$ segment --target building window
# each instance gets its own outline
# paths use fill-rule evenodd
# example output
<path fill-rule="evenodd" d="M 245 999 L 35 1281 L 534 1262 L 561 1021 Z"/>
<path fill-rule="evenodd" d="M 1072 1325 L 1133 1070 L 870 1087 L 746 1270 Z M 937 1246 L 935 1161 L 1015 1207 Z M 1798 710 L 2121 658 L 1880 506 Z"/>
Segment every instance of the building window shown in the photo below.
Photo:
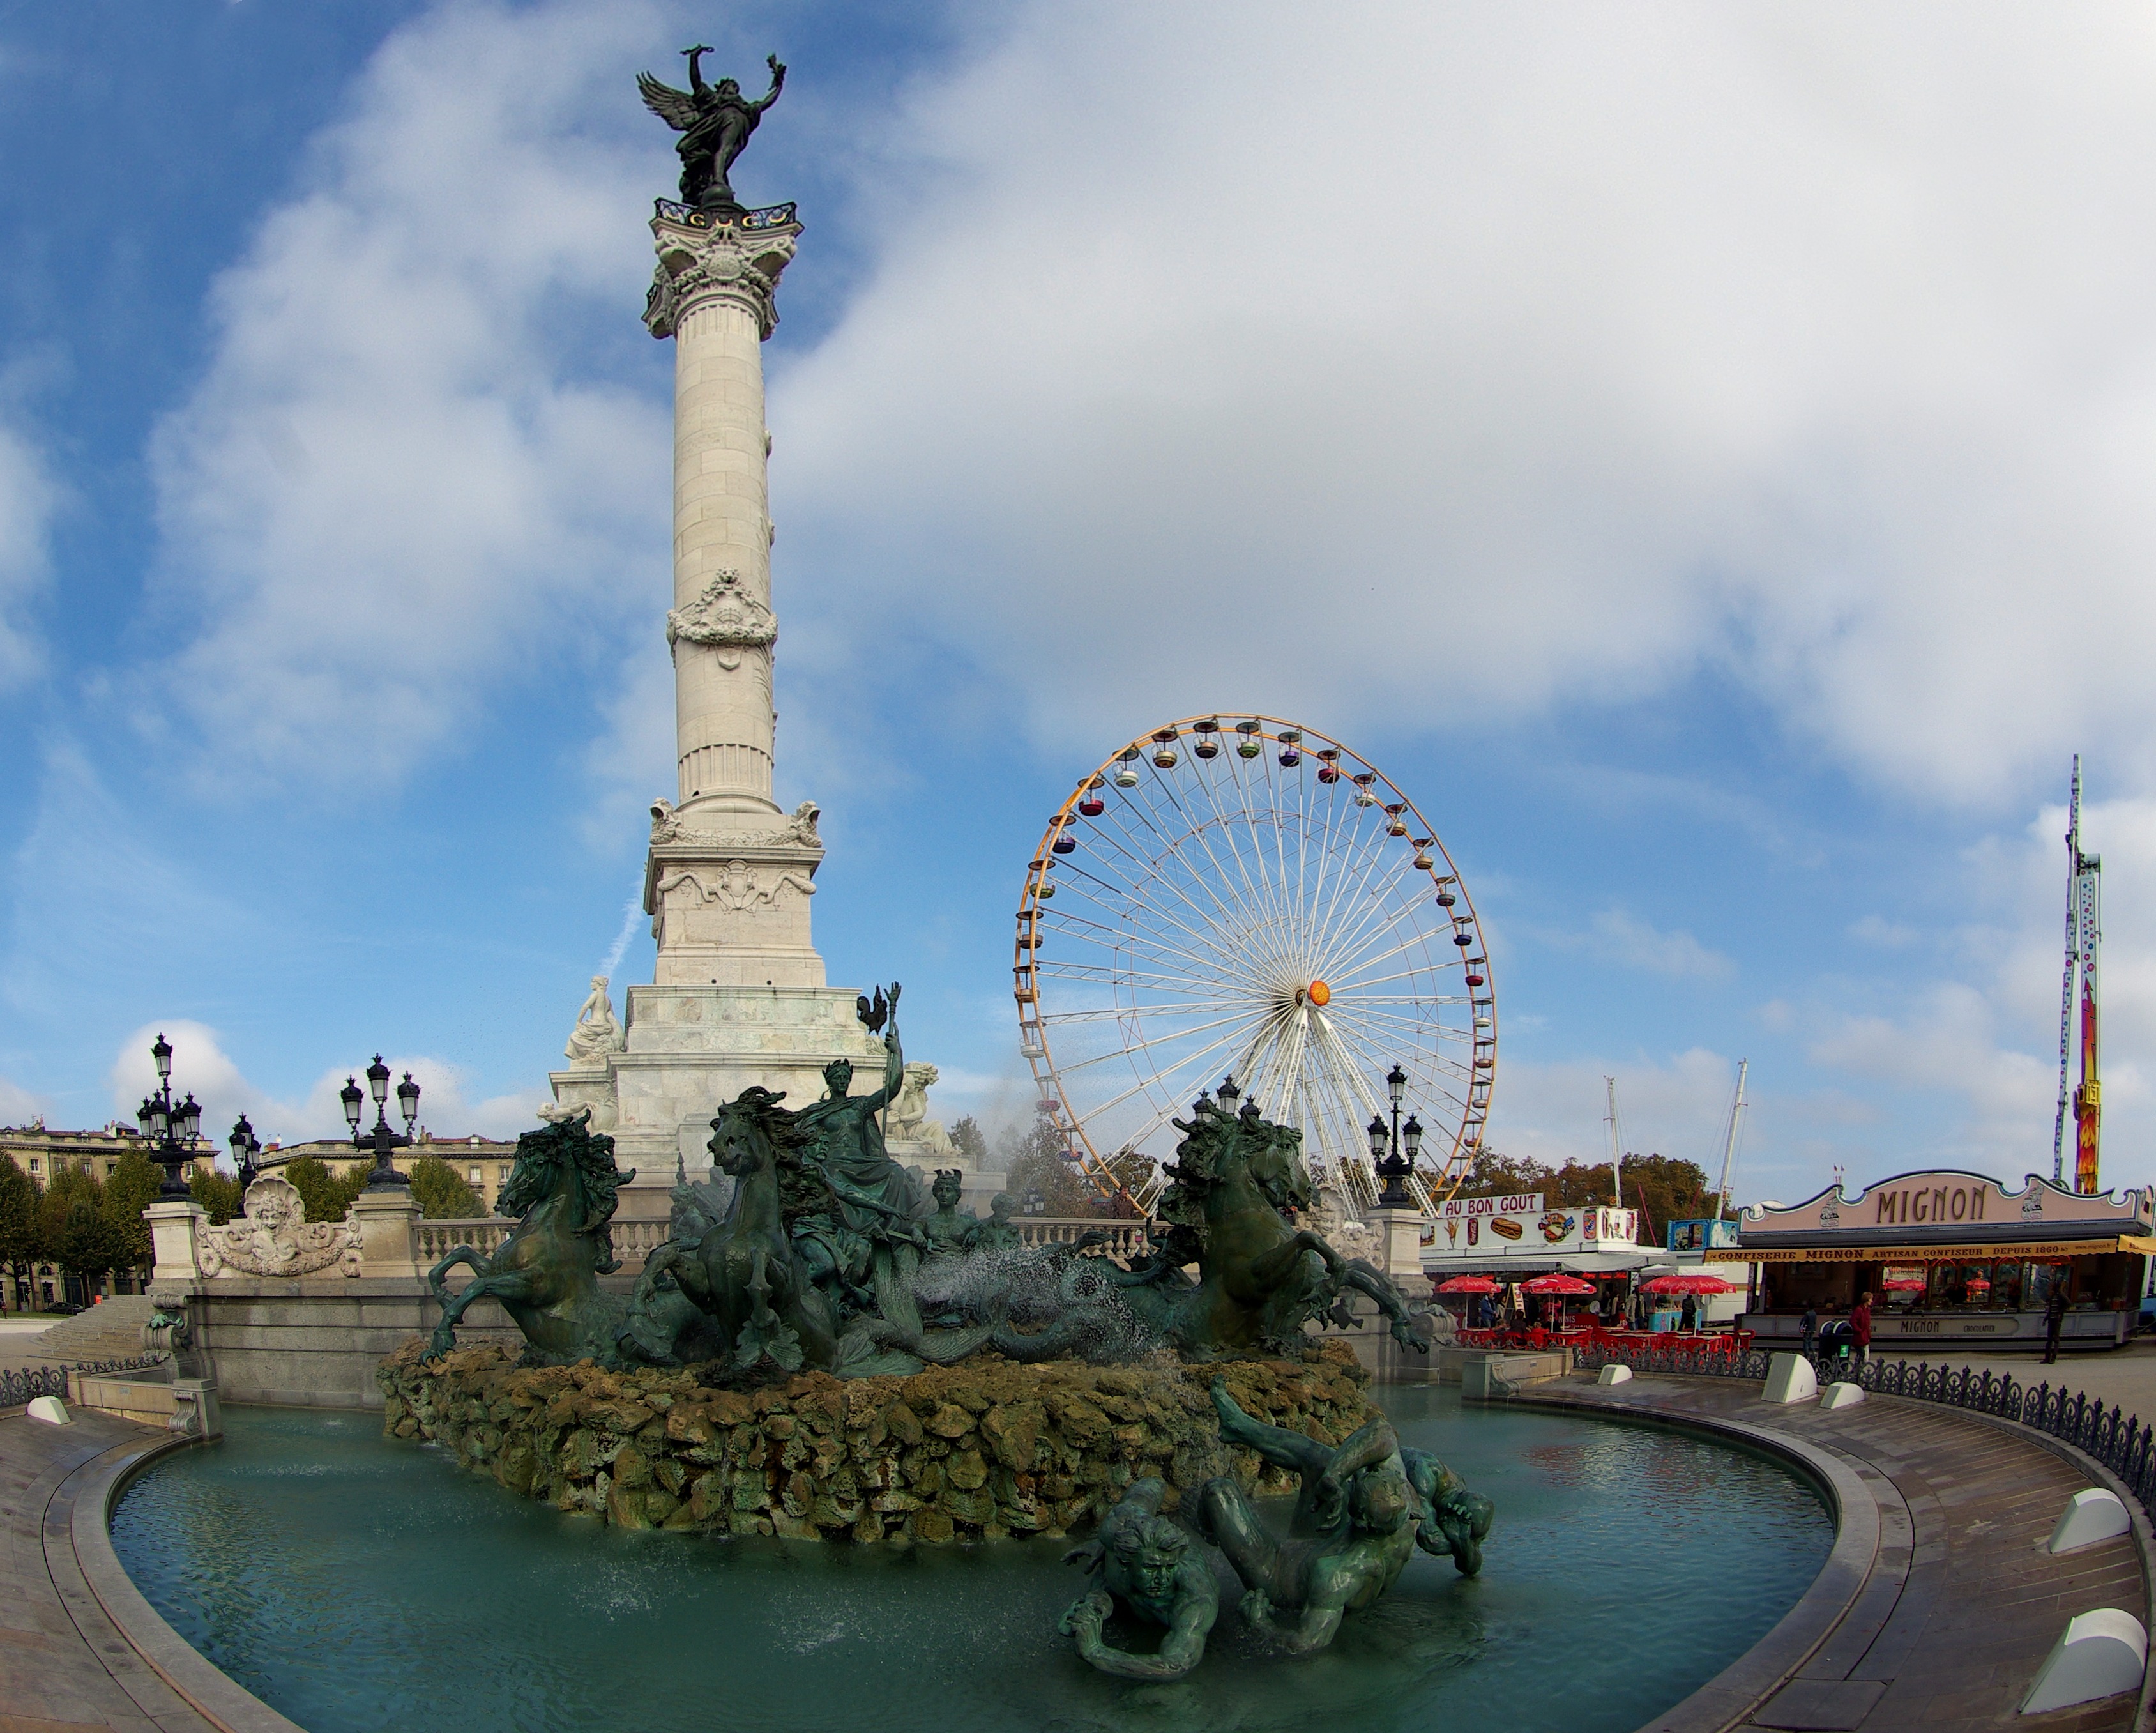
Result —
<path fill-rule="evenodd" d="M 28 1171 L 32 1174 L 38 1174 L 40 1170 L 40 1158 L 32 1155 L 28 1160 Z"/>
<path fill-rule="evenodd" d="M 483 1183 L 483 1168 L 475 1165 L 470 1167 L 468 1170 L 468 1177 L 470 1183 L 476 1185 Z"/>

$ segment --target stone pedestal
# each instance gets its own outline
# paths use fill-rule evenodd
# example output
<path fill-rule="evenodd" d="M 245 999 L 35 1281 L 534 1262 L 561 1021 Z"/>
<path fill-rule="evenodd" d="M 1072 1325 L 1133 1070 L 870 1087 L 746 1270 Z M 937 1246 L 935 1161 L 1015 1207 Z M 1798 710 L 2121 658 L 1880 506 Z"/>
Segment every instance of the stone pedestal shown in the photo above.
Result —
<path fill-rule="evenodd" d="M 424 1212 L 407 1190 L 362 1192 L 352 1205 L 347 1219 L 358 1225 L 361 1234 L 361 1275 L 370 1279 L 410 1278 L 424 1273 L 418 1268 L 415 1226 Z"/>
<path fill-rule="evenodd" d="M 1368 1211 L 1365 1218 L 1379 1235 L 1383 1255 L 1381 1267 L 1412 1303 L 1418 1306 L 1429 1299 L 1430 1292 L 1421 1260 L 1421 1236 L 1424 1219 L 1418 1208 L 1378 1208 Z"/>
<path fill-rule="evenodd" d="M 150 1223 L 153 1246 L 153 1282 L 163 1283 L 192 1283 L 200 1274 L 197 1237 L 208 1221 L 206 1211 L 192 1202 L 175 1201 L 152 1204 L 143 1211 L 143 1218 Z"/>

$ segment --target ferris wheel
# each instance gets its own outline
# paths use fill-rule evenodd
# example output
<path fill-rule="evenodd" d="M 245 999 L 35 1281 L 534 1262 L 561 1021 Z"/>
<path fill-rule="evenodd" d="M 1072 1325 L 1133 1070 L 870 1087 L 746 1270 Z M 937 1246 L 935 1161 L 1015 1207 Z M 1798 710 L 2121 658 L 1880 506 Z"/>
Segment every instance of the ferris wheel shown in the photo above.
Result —
<path fill-rule="evenodd" d="M 1365 1206 L 1378 1191 L 1368 1121 L 1390 1120 L 1387 1073 L 1398 1065 L 1409 1113 L 1430 1121 L 1407 1188 L 1424 1208 L 1455 1187 L 1481 1145 L 1494 1081 L 1497 1029 L 1487 947 L 1456 865 L 1411 800 L 1368 760 L 1317 731 L 1263 716 L 1208 716 L 1178 721 L 1125 744 L 1082 779 L 1051 819 L 1029 867 L 1019 911 L 1014 969 L 1021 1049 L 1039 1087 L 1039 1110 L 1065 1134 L 1069 1151 L 1101 1190 L 1149 1206 L 1166 1184 L 1158 1169 L 1178 1139 L 1170 1121 L 1227 1076 L 1268 1119 L 1299 1127 L 1314 1178 L 1334 1177 Z"/>

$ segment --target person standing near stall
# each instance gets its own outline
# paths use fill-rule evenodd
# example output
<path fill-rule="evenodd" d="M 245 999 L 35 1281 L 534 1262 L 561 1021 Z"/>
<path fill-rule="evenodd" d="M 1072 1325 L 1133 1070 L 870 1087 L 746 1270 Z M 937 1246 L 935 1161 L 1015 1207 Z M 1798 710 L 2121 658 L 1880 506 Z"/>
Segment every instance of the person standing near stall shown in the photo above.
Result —
<path fill-rule="evenodd" d="M 1808 1298 L 1801 1320 L 1801 1350 L 1805 1360 L 1815 1364 L 1819 1325 L 1819 1321 L 1815 1302 Z"/>
<path fill-rule="evenodd" d="M 2055 1270 L 2045 1309 L 2045 1347 L 2043 1364 L 2054 1364 L 2056 1360 L 2063 1320 L 2066 1309 L 2065 1270 Z"/>
<path fill-rule="evenodd" d="M 1866 1360 L 1872 1333 L 1871 1303 L 1873 1296 L 1870 1290 L 1860 1293 L 1859 1300 L 1850 1316 L 1853 1350 L 1851 1364 L 1853 1375 L 1860 1375 Z"/>
<path fill-rule="evenodd" d="M 1679 1327 L 1686 1333 L 1696 1332 L 1697 1323 L 1697 1300 L 1694 1293 L 1688 1290 L 1683 1294 Z"/>

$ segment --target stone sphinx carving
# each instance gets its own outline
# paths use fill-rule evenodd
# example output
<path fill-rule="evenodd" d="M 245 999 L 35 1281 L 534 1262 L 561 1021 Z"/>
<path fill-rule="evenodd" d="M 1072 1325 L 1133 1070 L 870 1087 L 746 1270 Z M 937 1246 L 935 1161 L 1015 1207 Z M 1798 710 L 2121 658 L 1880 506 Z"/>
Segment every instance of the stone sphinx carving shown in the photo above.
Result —
<path fill-rule="evenodd" d="M 680 640 L 718 648 L 721 665 L 730 669 L 738 666 L 743 649 L 770 647 L 778 635 L 776 619 L 771 609 L 745 591 L 740 573 L 729 569 L 719 571 L 693 604 L 684 609 L 670 610 L 666 623 L 670 648 Z"/>
<path fill-rule="evenodd" d="M 207 1227 L 200 1234 L 198 1257 L 205 1278 L 223 1273 L 293 1278 L 328 1270 L 341 1277 L 355 1277 L 360 1273 L 361 1244 L 359 1227 L 352 1222 L 307 1222 L 300 1192 L 285 1179 L 270 1174 L 257 1179 L 244 1195 L 244 1216 L 221 1227 Z"/>
<path fill-rule="evenodd" d="M 767 883 L 757 868 L 742 860 L 730 861 L 712 883 L 695 872 L 679 872 L 659 881 L 657 890 L 663 896 L 685 886 L 691 888 L 703 904 L 716 904 L 731 913 L 740 913 L 774 905 L 788 888 L 803 896 L 814 895 L 817 887 L 804 873 L 781 870 Z"/>
<path fill-rule="evenodd" d="M 566 1058 L 579 1067 L 603 1067 L 607 1055 L 624 1050 L 625 1033 L 617 1019 L 608 993 L 609 977 L 602 974 L 592 977 L 590 992 L 580 1011 L 564 1051 Z"/>

